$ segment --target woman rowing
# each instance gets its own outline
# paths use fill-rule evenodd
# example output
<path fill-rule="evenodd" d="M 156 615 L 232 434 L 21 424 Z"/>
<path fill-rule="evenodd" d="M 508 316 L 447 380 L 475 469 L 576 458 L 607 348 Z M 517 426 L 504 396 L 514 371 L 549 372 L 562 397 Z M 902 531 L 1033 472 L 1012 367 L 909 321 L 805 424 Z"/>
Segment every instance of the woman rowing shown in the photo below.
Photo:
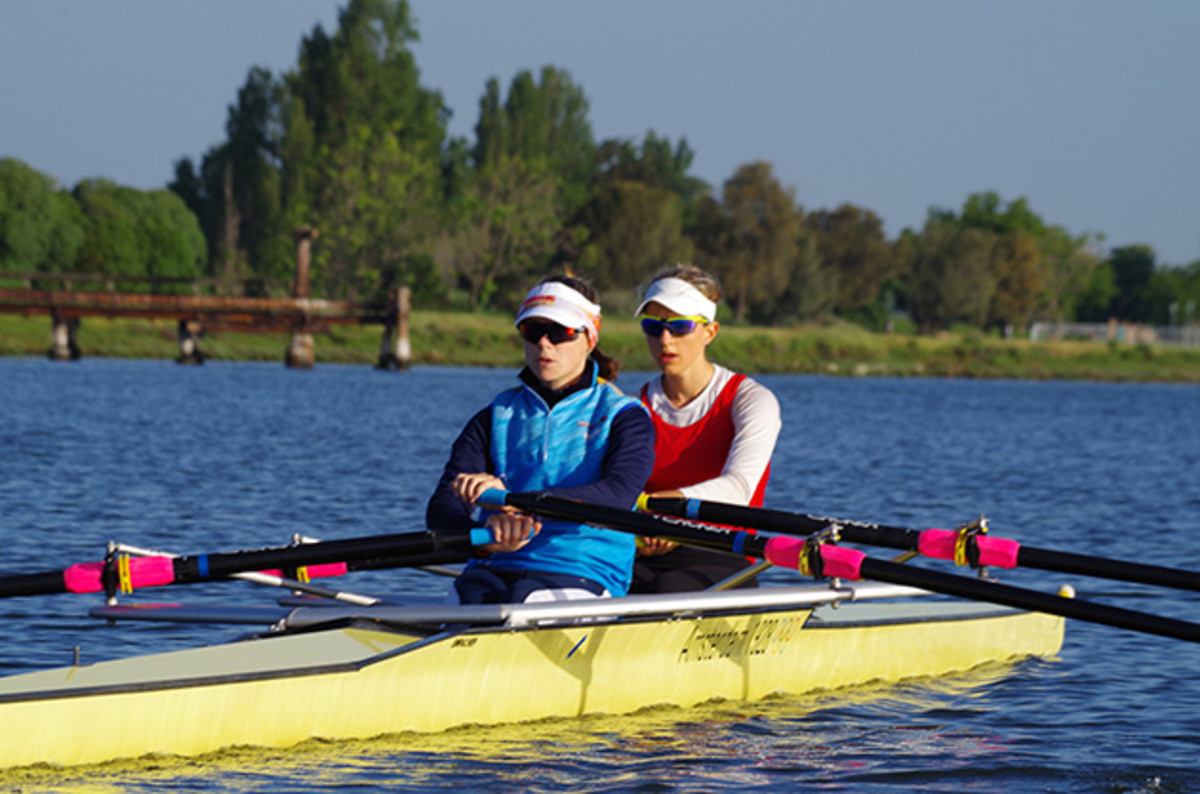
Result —
<path fill-rule="evenodd" d="M 715 277 L 693 265 L 680 265 L 657 274 L 645 290 L 637 312 L 652 357 L 662 374 L 642 388 L 641 399 L 650 410 L 656 430 L 655 465 L 645 490 L 652 496 L 682 497 L 761 506 L 770 470 L 770 461 L 781 426 L 779 403 L 769 390 L 752 379 L 710 362 L 705 351 L 720 331 L 715 312 L 722 293 Z M 743 569 L 747 560 L 718 552 L 679 546 L 667 540 L 644 538 L 638 550 L 630 593 L 661 593 L 703 589 Z"/>
<path fill-rule="evenodd" d="M 547 521 L 510 509 L 488 513 L 474 503 L 489 488 L 542 492 L 631 510 L 653 466 L 654 426 L 642 405 L 610 384 L 620 366 L 597 349 L 601 310 L 591 286 L 579 278 L 559 276 L 546 279 L 527 294 L 515 321 L 523 340 L 526 365 L 519 375 L 521 386 L 502 392 L 470 420 L 454 443 L 447 464 L 427 507 L 427 525 L 432 528 L 490 527 L 495 542 L 480 549 L 481 556 L 471 561 L 453 584 L 460 604 L 517 603 L 626 594 L 636 545 L 633 536 L 576 523 Z"/>

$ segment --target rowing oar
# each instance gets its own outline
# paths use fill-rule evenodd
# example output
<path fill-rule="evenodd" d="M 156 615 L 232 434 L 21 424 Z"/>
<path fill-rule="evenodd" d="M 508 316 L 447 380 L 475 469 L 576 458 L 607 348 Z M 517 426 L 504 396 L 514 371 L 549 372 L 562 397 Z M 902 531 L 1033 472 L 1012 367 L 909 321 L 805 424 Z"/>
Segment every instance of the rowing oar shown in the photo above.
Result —
<path fill-rule="evenodd" d="M 642 497 L 638 504 L 640 509 L 702 522 L 736 526 L 784 534 L 806 536 L 836 524 L 841 538 L 849 542 L 915 552 L 931 558 L 955 561 L 959 565 L 1006 568 L 1024 567 L 1064 573 L 1200 591 L 1200 573 L 1186 570 L 1031 547 L 1013 540 L 986 535 L 986 524 L 977 522 L 956 530 L 932 529 L 920 530 L 886 526 L 873 523 L 691 499 Z"/>
<path fill-rule="evenodd" d="M 182 556 L 145 556 L 109 555 L 104 561 L 75 564 L 64 569 L 37 573 L 0 577 L 0 598 L 73 592 L 129 592 L 137 588 L 228 579 L 237 574 L 275 569 L 309 568 L 309 576 L 330 576 L 365 568 L 421 566 L 463 561 L 473 556 L 472 546 L 491 542 L 490 532 L 479 529 L 467 530 L 437 530 L 346 539 L 223 553 Z"/>
<path fill-rule="evenodd" d="M 776 565 L 820 577 L 873 580 L 911 586 L 935 592 L 1193 642 L 1200 642 L 1200 624 L 1011 586 L 874 559 L 857 550 L 828 543 L 790 537 L 757 535 L 743 530 L 700 525 L 687 520 L 628 511 L 537 493 L 516 493 L 489 489 L 477 501 L 484 506 L 498 508 L 506 505 L 545 518 L 577 522 L 645 536 L 666 538 L 687 545 L 766 559 Z"/>

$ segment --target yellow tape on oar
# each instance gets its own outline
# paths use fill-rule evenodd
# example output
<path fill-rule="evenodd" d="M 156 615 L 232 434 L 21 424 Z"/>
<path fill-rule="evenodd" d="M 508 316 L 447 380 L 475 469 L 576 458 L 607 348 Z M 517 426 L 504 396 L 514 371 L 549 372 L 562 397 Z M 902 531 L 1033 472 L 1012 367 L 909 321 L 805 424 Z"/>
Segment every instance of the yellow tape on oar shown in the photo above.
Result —
<path fill-rule="evenodd" d="M 813 544 L 805 542 L 799 551 L 797 559 L 797 565 L 796 569 L 804 576 L 813 576 L 810 561 L 810 556 L 813 548 Z"/>
<path fill-rule="evenodd" d="M 130 556 L 122 553 L 116 556 L 119 591 L 123 594 L 132 594 L 133 588 L 130 566 Z"/>
<path fill-rule="evenodd" d="M 957 531 L 954 549 L 954 563 L 958 566 L 965 566 L 971 563 L 968 554 L 972 538 L 978 534 L 986 534 L 987 530 L 986 519 L 981 518 L 960 527 Z"/>

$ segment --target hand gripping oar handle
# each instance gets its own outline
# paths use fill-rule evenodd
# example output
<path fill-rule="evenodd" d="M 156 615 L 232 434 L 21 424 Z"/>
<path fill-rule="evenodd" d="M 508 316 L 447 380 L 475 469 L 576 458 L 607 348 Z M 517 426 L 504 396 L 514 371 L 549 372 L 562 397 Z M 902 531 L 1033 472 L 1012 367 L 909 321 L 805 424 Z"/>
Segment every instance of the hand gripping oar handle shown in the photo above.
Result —
<path fill-rule="evenodd" d="M 478 499 L 479 504 L 492 507 L 510 506 L 527 513 L 553 519 L 573 521 L 635 534 L 673 539 L 684 544 L 763 558 L 777 565 L 816 575 L 849 579 L 868 579 L 916 587 L 926 590 L 1194 642 L 1200 642 L 1200 624 L 980 580 L 874 559 L 857 550 L 825 543 L 811 543 L 791 537 L 755 535 L 741 530 L 697 525 L 686 520 L 638 513 L 536 493 L 516 493 L 489 489 Z"/>
<path fill-rule="evenodd" d="M 1200 591 L 1200 573 L 1186 570 L 1031 547 L 1011 540 L 978 533 L 965 538 L 959 531 L 939 529 L 916 530 L 843 519 L 683 498 L 656 498 L 642 497 L 638 506 L 649 512 L 688 518 L 697 521 L 751 528 L 783 534 L 806 536 L 836 523 L 843 539 L 849 542 L 917 552 L 932 558 L 961 561 L 959 552 L 965 545 L 966 556 L 973 565 L 1004 568 L 1023 567 L 1196 591 Z"/>
<path fill-rule="evenodd" d="M 678 541 L 690 546 L 740 555 L 764 558 L 766 540 L 750 533 L 713 527 L 703 527 L 687 521 L 683 521 L 566 499 L 538 492 L 520 493 L 488 488 L 476 501 L 480 506 L 495 508 L 510 506 L 527 513 L 553 519 L 577 522 L 652 537 L 662 537 Z"/>
<path fill-rule="evenodd" d="M 113 585 L 112 576 L 121 591 L 128 592 L 135 588 L 226 579 L 238 573 L 301 567 L 315 568 L 320 575 L 331 575 L 356 567 L 405 567 L 465 561 L 473 555 L 473 546 L 491 542 L 489 530 L 467 530 L 437 530 L 356 538 L 234 552 L 172 557 L 130 557 L 122 554 L 112 560 L 74 565 L 65 569 L 0 578 L 0 598 L 18 596 L 106 590 Z"/>

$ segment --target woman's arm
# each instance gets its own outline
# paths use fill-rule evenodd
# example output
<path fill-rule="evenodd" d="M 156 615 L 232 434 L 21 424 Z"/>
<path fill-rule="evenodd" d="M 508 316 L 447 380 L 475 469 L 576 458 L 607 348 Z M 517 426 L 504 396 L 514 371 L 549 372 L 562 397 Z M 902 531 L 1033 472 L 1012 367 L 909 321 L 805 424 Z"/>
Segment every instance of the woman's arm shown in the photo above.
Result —
<path fill-rule="evenodd" d="M 718 477 L 681 488 L 683 495 L 688 498 L 744 504 L 750 501 L 769 464 L 781 427 L 780 408 L 777 400 L 770 390 L 747 377 L 740 384 L 732 404 L 734 436 L 722 473 Z"/>
<path fill-rule="evenodd" d="M 469 421 L 453 444 L 450 455 L 437 485 L 427 505 L 426 526 L 430 528 L 467 529 L 482 525 L 481 517 L 473 515 L 473 509 L 464 502 L 455 489 L 456 479 L 462 474 L 472 474 L 491 473 L 493 468 L 490 457 L 491 427 L 491 406 L 480 411 Z"/>

